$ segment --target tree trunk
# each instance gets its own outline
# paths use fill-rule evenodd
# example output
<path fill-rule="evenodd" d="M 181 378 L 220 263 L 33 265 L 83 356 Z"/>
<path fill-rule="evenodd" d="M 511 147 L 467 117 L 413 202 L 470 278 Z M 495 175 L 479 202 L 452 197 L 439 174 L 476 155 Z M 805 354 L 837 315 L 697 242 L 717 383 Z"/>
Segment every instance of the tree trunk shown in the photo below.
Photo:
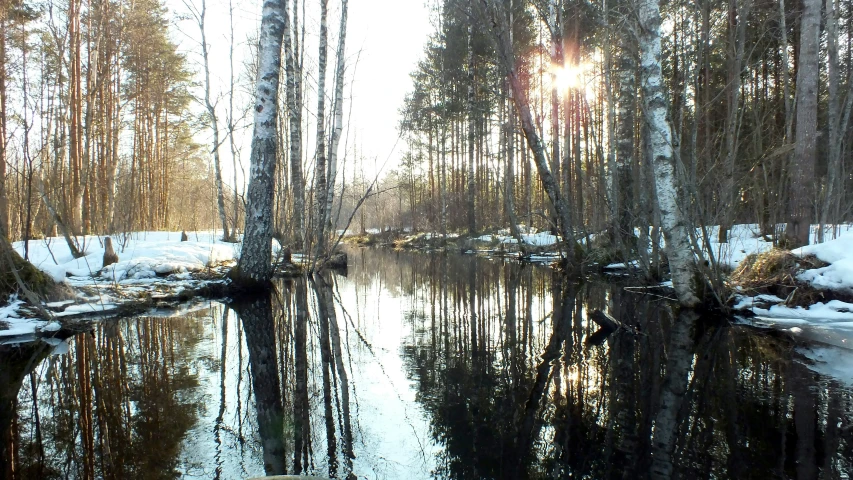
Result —
<path fill-rule="evenodd" d="M 282 41 L 284 30 L 282 0 L 264 0 L 262 15 L 259 54 L 259 63 L 256 82 L 254 126 L 251 154 L 251 173 L 247 197 L 245 234 L 239 262 L 232 276 L 235 280 L 244 284 L 266 284 L 272 276 L 271 252 L 274 193 L 274 179 L 278 149 L 276 131 L 279 78 L 281 66 Z"/>
<path fill-rule="evenodd" d="M 803 10 L 801 24 L 799 56 L 796 86 L 796 123 L 794 155 L 789 169 L 791 181 L 791 209 L 786 234 L 791 248 L 808 245 L 810 238 L 810 225 L 814 215 L 813 205 L 815 177 L 818 94 L 820 17 L 821 13 L 821 0 L 803 0 Z"/>
<path fill-rule="evenodd" d="M 570 213 L 565 200 L 561 195 L 557 181 L 549 168 L 544 145 L 536 130 L 526 92 L 522 86 L 516 67 L 512 45 L 508 35 L 508 29 L 504 7 L 495 4 L 494 0 L 483 0 L 480 6 L 479 13 L 484 21 L 490 26 L 500 65 L 507 76 L 521 124 L 528 146 L 533 154 L 535 163 L 544 189 L 557 213 L 560 233 L 564 241 L 568 242 L 569 256 L 570 262 L 574 261 L 576 243 L 572 227 Z"/>
<path fill-rule="evenodd" d="M 476 196 L 476 183 L 474 167 L 476 122 L 475 111 L 475 81 L 473 40 L 474 32 L 474 19 L 469 6 L 469 18 L 467 36 L 467 112 L 468 120 L 467 143 L 468 152 L 467 179 L 467 214 L 468 232 L 469 236 L 476 236 L 476 212 L 475 208 Z"/>
<path fill-rule="evenodd" d="M 341 0 L 342 5 L 339 36 L 339 42 L 336 55 L 335 87 L 333 108 L 334 122 L 329 144 L 328 174 L 327 179 L 328 185 L 326 197 L 326 204 L 324 224 L 334 231 L 334 225 L 329 224 L 334 200 L 334 187 L 337 174 L 338 149 L 342 132 L 343 116 L 343 95 L 345 64 L 345 48 L 347 17 L 348 0 Z"/>
<path fill-rule="evenodd" d="M 617 68 L 618 88 L 618 103 L 616 115 L 616 145 L 615 188 L 612 197 L 616 204 L 617 230 L 616 235 L 621 241 L 623 248 L 630 248 L 633 232 L 633 210 L 634 206 L 633 189 L 633 170 L 635 146 L 635 119 L 637 88 L 636 83 L 636 58 L 629 40 L 623 36 L 621 53 Z"/>
<path fill-rule="evenodd" d="M 218 122 L 215 106 L 211 102 L 210 93 L 211 87 L 210 78 L 209 57 L 205 29 L 206 1 L 202 0 L 201 9 L 198 15 L 197 20 L 201 35 L 201 43 L 204 66 L 205 84 L 205 90 L 204 103 L 209 116 L 208 120 L 213 134 L 212 152 L 214 160 L 214 177 L 217 193 L 217 201 L 218 211 L 223 230 L 223 241 L 228 242 L 232 241 L 233 239 L 229 230 L 225 207 L 225 201 L 221 169 L 221 165 L 219 149 L 220 144 Z"/>
<path fill-rule="evenodd" d="M 723 243 L 728 243 L 728 231 L 734 221 L 735 205 L 738 185 L 735 179 L 735 166 L 738 149 L 739 120 L 741 93 L 741 79 L 748 18 L 752 4 L 752 0 L 735 1 L 730 8 L 735 10 L 730 14 L 733 18 L 735 11 L 737 16 L 735 29 L 736 33 L 729 46 L 731 56 L 730 76 L 728 86 L 729 91 L 726 124 L 726 170 L 723 189 L 722 218 L 718 234 L 718 242 Z"/>
<path fill-rule="evenodd" d="M 661 63 L 661 18 L 658 0 L 638 0 L 638 41 L 641 54 L 640 59 L 643 110 L 649 137 L 648 147 L 654 171 L 658 202 L 673 284 L 681 305 L 689 308 L 698 306 L 700 301 L 695 280 L 696 271 L 687 220 L 679 207 L 680 191 L 674 163 L 671 126 L 667 118 L 667 102 L 665 97 Z"/>
<path fill-rule="evenodd" d="M 302 166 L 302 136 L 301 113 L 302 107 L 300 90 L 301 78 L 301 69 L 299 69 L 295 51 L 292 45 L 291 33 L 295 39 L 297 35 L 295 22 L 291 26 L 289 7 L 289 0 L 285 0 L 287 5 L 284 11 L 285 32 L 284 39 L 286 75 L 286 95 L 289 121 L 291 182 L 293 195 L 293 207 L 292 216 L 294 236 L 293 240 L 295 248 L 302 248 L 305 236 L 304 227 L 305 203 L 305 196 Z"/>
<path fill-rule="evenodd" d="M 6 101 L 7 97 L 6 88 L 6 19 L 6 12 L 5 8 L 0 8 L 0 48 L 0 235 L 9 235 L 9 215 L 8 200 L 6 190 L 6 142 L 7 130 Z"/>
<path fill-rule="evenodd" d="M 316 146 L 316 180 L 315 201 L 317 205 L 315 222 L 316 236 L 316 245 L 314 259 L 314 265 L 320 256 L 325 253 L 325 227 L 324 220 L 326 216 L 327 174 L 326 169 L 325 94 L 325 84 L 326 76 L 328 35 L 327 20 L 328 0 L 320 0 L 321 10 L 317 86 L 317 109 L 316 113 L 317 119 Z"/>
<path fill-rule="evenodd" d="M 837 27 L 838 13 L 836 0 L 826 0 L 827 62 L 827 73 L 828 95 L 827 103 L 828 143 L 828 163 L 825 194 L 823 199 L 819 221 L 818 242 L 824 242 L 824 225 L 830 221 L 834 223 L 839 220 L 830 218 L 834 203 L 835 188 L 841 173 L 841 148 L 842 144 L 841 117 L 841 107 L 839 93 L 838 31 Z"/>

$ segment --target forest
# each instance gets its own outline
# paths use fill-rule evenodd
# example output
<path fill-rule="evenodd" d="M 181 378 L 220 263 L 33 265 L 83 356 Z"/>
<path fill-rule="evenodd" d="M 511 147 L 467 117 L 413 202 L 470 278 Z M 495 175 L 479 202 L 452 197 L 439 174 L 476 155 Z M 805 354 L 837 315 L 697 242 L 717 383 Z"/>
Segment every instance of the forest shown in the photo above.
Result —
<path fill-rule="evenodd" d="M 0 480 L 60 478 L 249 478 L 289 474 L 328 478 L 844 478 L 853 467 L 853 194 L 853 2 L 837 0 L 416 0 L 418 4 L 337 0 L 0 0 Z M 390 45 L 392 20 L 428 32 L 411 58 L 383 57 L 387 72 L 366 61 L 365 30 Z M 392 91 L 394 67 L 411 64 L 388 144 L 370 135 L 380 104 L 366 84 Z"/>
<path fill-rule="evenodd" d="M 0 57 L 0 223 L 10 241 L 64 236 L 72 252 L 81 250 L 77 236 L 139 231 L 221 229 L 223 241 L 235 241 L 242 230 L 251 244 L 255 221 L 244 222 L 246 209 L 264 204 L 263 246 L 271 235 L 296 251 L 325 252 L 339 230 L 395 229 L 472 236 L 508 227 L 517 238 L 523 229 L 549 230 L 571 245 L 605 230 L 626 259 L 636 259 L 647 277 L 659 270 L 661 238 L 672 235 L 679 247 L 666 254 L 675 274 L 697 255 L 715 268 L 711 242 L 726 243 L 733 224 L 756 224 L 760 235 L 782 248 L 808 245 L 812 223 L 821 242 L 850 217 L 851 111 L 853 107 L 853 13 L 846 2 L 737 0 L 725 2 L 585 1 L 435 2 L 428 5 L 433 31 L 411 76 L 411 93 L 401 100 L 398 159 L 373 179 L 367 176 L 356 144 L 348 142 L 345 116 L 347 1 L 330 9 L 326 0 L 308 17 L 299 1 L 263 5 L 263 15 L 250 60 L 235 57 L 234 6 L 230 3 L 230 81 L 215 99 L 210 68 L 209 36 L 205 2 L 186 2 L 180 10 L 199 29 L 201 61 L 191 64 L 174 39 L 172 13 L 163 2 L 5 0 L 2 7 Z M 271 142 L 262 160 L 254 153 L 259 132 Z M 253 153 L 244 152 L 242 137 L 254 125 Z"/>

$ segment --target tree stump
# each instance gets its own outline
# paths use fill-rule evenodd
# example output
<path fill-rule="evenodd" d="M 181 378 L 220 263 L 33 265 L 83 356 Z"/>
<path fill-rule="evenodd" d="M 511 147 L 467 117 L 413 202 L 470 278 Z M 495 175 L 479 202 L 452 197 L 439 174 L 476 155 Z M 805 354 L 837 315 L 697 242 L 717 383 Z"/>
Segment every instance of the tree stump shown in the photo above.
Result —
<path fill-rule="evenodd" d="M 104 240 L 104 247 L 105 249 L 103 257 L 103 267 L 106 267 L 119 261 L 119 257 L 115 252 L 113 248 L 112 242 L 110 237 L 106 237 Z"/>
<path fill-rule="evenodd" d="M 346 253 L 338 253 L 331 256 L 327 261 L 325 265 L 327 268 L 336 269 L 343 269 L 347 268 L 348 259 Z"/>
<path fill-rule="evenodd" d="M 181 236 L 180 242 L 184 242 L 188 241 L 188 236 L 185 231 L 182 231 Z"/>

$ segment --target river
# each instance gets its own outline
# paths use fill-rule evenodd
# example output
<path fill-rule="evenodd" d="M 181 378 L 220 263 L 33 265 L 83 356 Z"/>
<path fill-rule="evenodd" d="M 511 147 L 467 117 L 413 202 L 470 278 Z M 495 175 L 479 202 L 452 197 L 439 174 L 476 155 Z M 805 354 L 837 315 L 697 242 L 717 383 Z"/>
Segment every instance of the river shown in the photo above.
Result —
<path fill-rule="evenodd" d="M 335 478 L 452 479 L 509 478 L 845 478 L 853 468 L 853 393 L 849 382 L 815 372 L 790 336 L 709 317 L 676 315 L 667 299 L 627 287 L 616 278 L 577 283 L 564 280 L 547 268 L 467 255 L 436 255 L 362 249 L 351 251 L 348 274 L 277 282 L 278 293 L 233 303 L 203 302 L 180 312 L 106 321 L 67 340 L 0 345 L 0 478 L 29 479 L 75 478 L 144 479 L 192 478 L 239 479 L 268 474 L 301 473 Z M 606 312 L 627 327 L 608 334 L 589 318 L 594 309 Z"/>

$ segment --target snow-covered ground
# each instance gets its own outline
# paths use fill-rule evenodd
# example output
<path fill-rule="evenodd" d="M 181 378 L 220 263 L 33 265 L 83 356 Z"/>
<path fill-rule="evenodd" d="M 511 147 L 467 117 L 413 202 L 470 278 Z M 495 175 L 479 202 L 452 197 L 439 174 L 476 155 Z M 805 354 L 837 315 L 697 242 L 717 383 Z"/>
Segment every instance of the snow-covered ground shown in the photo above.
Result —
<path fill-rule="evenodd" d="M 103 268 L 104 237 L 90 236 L 78 237 L 79 247 L 86 255 L 74 259 L 64 239 L 55 237 L 29 241 L 26 250 L 29 261 L 57 281 L 66 283 L 77 289 L 77 299 L 69 301 L 50 303 L 43 306 L 52 313 L 53 319 L 35 319 L 22 300 L 15 296 L 1 303 L 0 318 L 0 337 L 27 335 L 35 332 L 56 330 L 59 325 L 55 320 L 63 317 L 100 314 L 117 309 L 121 304 L 147 295 L 153 298 L 179 295 L 182 291 L 202 286 L 209 281 L 198 277 L 209 271 L 220 274 L 238 259 L 241 244 L 221 242 L 215 232 L 189 232 L 187 242 L 180 242 L 181 232 L 137 232 L 132 234 L 111 236 L 113 247 L 119 258 L 119 262 Z M 24 242 L 16 242 L 12 245 L 23 256 L 25 252 Z M 274 241 L 274 252 L 280 246 Z"/>
<path fill-rule="evenodd" d="M 755 323 L 768 324 L 785 328 L 793 326 L 799 327 L 805 325 L 815 329 L 853 331 L 853 304 L 835 300 L 814 303 L 807 308 L 799 307 L 789 307 L 784 305 L 785 299 L 769 295 L 758 295 L 752 296 L 745 294 L 737 297 L 735 310 L 750 311 L 755 315 Z M 853 294 L 853 226 L 845 225 L 839 228 L 837 238 L 817 244 L 817 226 L 812 225 L 811 245 L 794 250 L 793 254 L 802 256 L 813 255 L 830 265 L 824 267 L 801 271 L 797 276 L 798 280 L 811 284 L 815 288 Z M 764 245 L 756 244 L 755 252 L 763 251 Z M 828 234 L 826 238 L 832 238 L 832 234 Z"/>
<path fill-rule="evenodd" d="M 29 241 L 29 260 L 36 267 L 52 276 L 57 282 L 68 278 L 73 282 L 98 276 L 113 281 L 122 281 L 128 279 L 154 278 L 158 275 L 202 270 L 207 267 L 234 261 L 239 253 L 240 244 L 222 243 L 213 232 L 188 232 L 188 242 L 180 242 L 181 232 L 139 232 L 126 235 L 111 236 L 114 249 L 120 260 L 103 271 L 104 237 L 90 236 L 80 237 L 80 246 L 86 256 L 74 259 L 64 239 L 59 236 Z M 16 242 L 12 245 L 23 257 L 24 253 L 24 242 Z"/>

